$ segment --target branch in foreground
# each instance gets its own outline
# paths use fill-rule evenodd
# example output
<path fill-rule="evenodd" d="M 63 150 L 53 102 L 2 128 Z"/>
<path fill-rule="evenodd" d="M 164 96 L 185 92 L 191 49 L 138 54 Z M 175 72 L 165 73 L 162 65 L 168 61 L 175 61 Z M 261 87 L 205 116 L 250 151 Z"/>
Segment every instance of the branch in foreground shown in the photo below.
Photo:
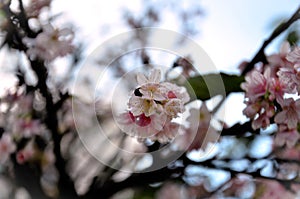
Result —
<path fill-rule="evenodd" d="M 284 186 L 294 184 L 300 184 L 300 181 L 294 180 L 290 180 L 280 179 L 276 177 L 265 176 L 261 174 L 260 169 L 252 171 L 237 171 L 230 168 L 226 167 L 219 166 L 214 163 L 215 159 L 213 158 L 202 162 L 198 162 L 188 159 L 184 153 L 178 160 L 182 161 L 182 166 L 174 168 L 170 168 L 166 167 L 162 169 L 146 173 L 137 173 L 132 175 L 125 180 L 120 182 L 108 181 L 102 185 L 91 187 L 90 191 L 85 195 L 81 198 L 88 199 L 98 198 L 100 197 L 104 199 L 110 197 L 116 193 L 123 190 L 127 188 L 138 188 L 145 187 L 152 183 L 162 182 L 163 181 L 172 179 L 175 180 L 181 178 L 185 173 L 185 169 L 188 165 L 192 165 L 204 167 L 208 169 L 216 169 L 225 171 L 230 173 L 232 177 L 236 176 L 240 174 L 246 174 L 251 176 L 254 178 L 258 178 L 270 180 L 274 180 L 280 183 Z M 277 160 L 276 158 L 267 158 L 259 159 L 248 157 L 244 157 L 252 164 L 258 160 L 268 160 L 278 162 L 278 163 L 283 161 L 281 159 Z M 287 161 L 285 162 L 292 163 L 296 163 L 293 161 Z M 224 161 L 230 161 L 230 159 L 224 159 Z"/>

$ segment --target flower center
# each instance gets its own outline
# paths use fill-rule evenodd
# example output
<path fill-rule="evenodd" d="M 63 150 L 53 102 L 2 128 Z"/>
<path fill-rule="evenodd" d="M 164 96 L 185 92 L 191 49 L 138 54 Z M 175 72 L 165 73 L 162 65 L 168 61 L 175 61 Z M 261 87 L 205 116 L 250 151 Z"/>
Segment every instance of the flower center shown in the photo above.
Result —
<path fill-rule="evenodd" d="M 177 98 L 177 97 L 173 91 L 169 91 L 167 95 L 169 99 L 176 98 Z"/>

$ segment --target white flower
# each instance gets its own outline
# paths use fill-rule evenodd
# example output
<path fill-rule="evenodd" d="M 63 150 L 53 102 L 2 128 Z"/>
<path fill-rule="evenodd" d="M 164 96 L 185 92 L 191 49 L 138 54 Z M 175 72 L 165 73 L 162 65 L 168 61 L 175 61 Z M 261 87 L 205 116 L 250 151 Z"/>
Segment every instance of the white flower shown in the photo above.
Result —
<path fill-rule="evenodd" d="M 60 56 L 64 56 L 68 54 L 74 50 L 74 45 L 73 47 L 72 42 L 74 35 L 73 33 L 70 29 L 66 28 L 60 30 L 56 29 L 54 29 L 50 24 L 43 27 L 43 32 L 38 35 L 35 39 L 25 38 L 23 39 L 24 43 L 30 48 L 27 50 L 27 54 L 33 59 L 36 59 L 36 57 L 40 58 L 44 60 L 51 61 Z"/>
<path fill-rule="evenodd" d="M 120 114 L 117 118 L 117 121 L 122 131 L 123 131 L 129 135 L 132 136 L 142 139 L 146 138 L 155 139 L 154 135 L 155 135 L 160 131 L 162 130 L 166 122 L 166 116 L 163 114 L 154 114 L 148 117 L 144 114 L 138 115 L 140 116 L 135 116 L 130 112 Z"/>
<path fill-rule="evenodd" d="M 149 83 L 160 83 L 161 75 L 161 71 L 158 69 L 154 69 L 150 74 L 148 79 L 144 74 L 140 73 L 137 74 L 137 79 L 138 85 L 143 85 Z"/>
<path fill-rule="evenodd" d="M 166 114 L 172 118 L 176 118 L 178 115 L 178 113 L 183 113 L 184 111 L 184 106 L 181 100 L 176 98 L 174 99 L 172 99 L 167 102 L 164 106 L 164 110 Z"/>
<path fill-rule="evenodd" d="M 12 138 L 8 133 L 4 133 L 1 138 L 0 141 L 0 163 L 2 164 L 6 162 L 9 158 L 10 154 L 11 154 L 16 151 L 16 146 L 12 139 Z"/>
<path fill-rule="evenodd" d="M 168 82 L 163 82 L 162 85 L 163 86 L 165 87 L 167 91 L 166 93 L 166 97 L 170 99 L 171 98 L 177 98 L 181 100 L 183 104 L 187 103 L 190 99 L 190 97 L 185 87 L 180 87 L 175 84 Z"/>
<path fill-rule="evenodd" d="M 51 0 L 31 0 L 31 1 L 28 7 L 25 8 L 27 16 L 30 17 L 38 17 L 38 16 L 43 8 L 45 7 L 49 7 L 51 2 Z"/>
<path fill-rule="evenodd" d="M 172 119 L 176 118 L 185 111 L 184 104 L 190 100 L 189 96 L 185 88 L 176 85 L 171 83 L 164 82 L 160 82 L 161 76 L 160 70 L 156 69 L 151 72 L 148 78 L 144 75 L 140 73 L 137 76 L 137 81 L 139 85 L 130 97 L 128 104 L 128 112 L 120 115 L 117 120 L 122 130 L 130 135 L 136 136 L 140 138 L 150 138 L 153 142 L 157 140 L 164 143 L 173 139 L 177 133 L 177 125 L 172 123 Z"/>
<path fill-rule="evenodd" d="M 130 108 L 130 110 L 134 116 L 136 116 L 140 115 L 144 113 L 147 116 L 149 116 L 157 112 L 155 111 L 157 110 L 161 110 L 161 105 L 157 104 L 156 103 L 154 100 L 149 99 L 141 97 L 138 97 L 133 95 L 129 100 L 129 102 L 128 104 Z"/>

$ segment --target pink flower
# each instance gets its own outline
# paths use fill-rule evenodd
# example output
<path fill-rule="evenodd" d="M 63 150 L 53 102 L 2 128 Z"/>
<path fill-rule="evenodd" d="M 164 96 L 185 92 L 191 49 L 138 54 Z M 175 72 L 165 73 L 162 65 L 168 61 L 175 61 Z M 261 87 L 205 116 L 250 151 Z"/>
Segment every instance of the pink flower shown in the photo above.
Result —
<path fill-rule="evenodd" d="M 72 42 L 74 35 L 74 34 L 70 29 L 66 28 L 60 30 L 56 29 L 54 29 L 50 24 L 43 27 L 43 32 L 38 35 L 35 39 L 25 38 L 24 41 L 29 48 L 27 51 L 27 53 L 32 59 L 36 59 L 36 57 L 40 58 L 47 61 L 51 61 L 60 56 L 64 56 L 68 54 L 74 50 L 74 45 L 73 47 Z"/>
<path fill-rule="evenodd" d="M 284 85 L 286 89 L 284 90 L 288 93 L 290 93 L 292 94 L 297 92 L 300 93 L 300 72 L 299 72 L 293 68 L 285 67 L 281 67 L 277 74 L 282 85 Z"/>
<path fill-rule="evenodd" d="M 291 192 L 284 188 L 284 186 L 275 180 L 266 180 L 260 179 L 256 182 L 258 183 L 256 192 L 258 195 L 260 199 L 294 199 L 297 197 L 291 193 Z"/>
<path fill-rule="evenodd" d="M 172 122 L 173 119 L 178 117 L 180 113 L 183 113 L 185 109 L 184 104 L 190 100 L 189 96 L 185 88 L 176 85 L 171 83 L 164 82 L 160 82 L 161 77 L 161 73 L 159 69 L 154 69 L 148 77 L 140 73 L 137 76 L 137 81 L 139 85 L 130 97 L 128 103 L 128 108 L 127 112 L 120 115 L 117 119 L 117 121 L 122 131 L 127 133 L 132 136 L 135 136 L 141 139 L 148 138 L 153 141 L 158 141 L 163 143 L 173 140 L 178 131 L 178 125 Z"/>
<path fill-rule="evenodd" d="M 300 49 L 297 45 L 291 52 L 287 53 L 286 58 L 287 62 L 284 64 L 282 64 L 280 69 L 277 74 L 279 77 L 279 78 L 283 85 L 285 85 L 286 89 L 286 92 L 290 93 L 294 93 L 298 92 L 299 95 L 300 91 Z"/>
<path fill-rule="evenodd" d="M 267 90 L 267 80 L 266 75 L 262 75 L 259 71 L 255 70 L 245 77 L 246 82 L 245 82 L 241 84 L 241 88 L 246 91 L 246 97 L 249 98 L 249 101 L 252 102 L 256 101 L 257 99 L 258 98 L 265 95 Z"/>
<path fill-rule="evenodd" d="M 182 132 L 184 127 L 181 125 L 177 123 L 173 122 L 166 122 L 166 123 L 161 131 L 159 131 L 156 135 L 155 133 L 155 138 L 152 138 L 152 140 L 156 140 L 161 143 L 167 143 L 173 140 L 176 136 Z"/>
<path fill-rule="evenodd" d="M 177 184 L 173 183 L 165 183 L 162 188 L 156 193 L 156 195 L 155 199 L 188 199 L 187 194 L 187 190 L 183 187 Z"/>
<path fill-rule="evenodd" d="M 44 7 L 49 7 L 51 2 L 51 0 L 31 0 L 31 1 L 28 7 L 25 8 L 25 10 L 27 14 L 28 17 L 38 17 L 41 11 Z"/>
<path fill-rule="evenodd" d="M 296 143 L 297 143 L 300 138 L 300 136 L 297 130 L 298 129 L 289 129 L 284 125 L 280 125 L 279 128 L 279 132 L 276 134 L 274 142 L 275 146 L 277 146 L 281 147 L 285 145 L 289 148 L 290 148 L 294 147 Z"/>
<path fill-rule="evenodd" d="M 274 116 L 275 112 L 274 99 L 278 102 L 282 101 L 284 93 L 284 87 L 281 83 L 277 78 L 271 76 L 271 70 L 269 66 L 265 70 L 263 76 L 259 71 L 255 70 L 250 74 L 246 76 L 246 82 L 241 85 L 241 86 L 246 92 L 245 96 L 246 98 L 245 104 L 247 105 L 243 112 L 246 116 L 253 120 L 252 123 L 252 129 L 267 128 L 270 124 L 270 119 Z"/>
<path fill-rule="evenodd" d="M 25 164 L 23 163 L 27 162 L 33 158 L 35 154 L 35 150 L 32 142 L 29 142 L 25 147 L 25 148 L 17 152 L 16 157 L 17 162 L 20 164 Z"/>
<path fill-rule="evenodd" d="M 0 163 L 2 164 L 6 162 L 9 158 L 10 155 L 15 152 L 16 148 L 16 146 L 12 139 L 11 135 L 7 133 L 4 133 L 1 138 L 0 141 Z"/>
<path fill-rule="evenodd" d="M 181 100 L 176 98 L 174 99 L 172 99 L 168 100 L 168 101 L 164 106 L 164 110 L 166 114 L 167 115 L 171 118 L 175 118 L 177 117 L 179 113 L 183 113 L 185 109 L 184 110 L 184 106 Z"/>
<path fill-rule="evenodd" d="M 279 54 L 274 54 L 267 57 L 268 64 L 272 71 L 272 77 L 274 77 L 279 68 L 284 67 L 292 67 L 292 64 L 288 61 L 286 57 L 290 51 L 290 46 L 288 42 L 284 42 L 281 47 L 280 50 Z"/>
<path fill-rule="evenodd" d="M 258 101 L 254 103 L 250 104 L 252 103 L 247 104 L 247 106 L 243 111 L 244 114 L 250 118 L 253 119 L 252 124 L 252 128 L 255 130 L 261 128 L 261 127 L 264 128 L 268 127 L 270 124 L 270 118 L 272 118 L 274 116 L 275 112 L 275 107 L 272 103 L 267 100 L 262 100 L 264 101 Z"/>
<path fill-rule="evenodd" d="M 175 140 L 175 144 L 178 146 L 179 150 L 184 150 L 186 149 L 190 151 L 194 149 L 206 148 L 209 142 L 210 143 L 216 142 L 220 135 L 214 127 L 210 124 L 212 117 L 212 116 L 207 107 L 205 103 L 203 102 L 200 108 L 200 110 L 194 109 L 195 108 L 190 109 L 190 115 L 187 119 L 188 123 L 189 121 L 190 126 L 186 131 Z"/>
<path fill-rule="evenodd" d="M 166 122 L 166 116 L 163 114 L 157 115 L 159 114 L 154 114 L 148 117 L 143 114 L 136 116 L 134 116 L 131 112 L 127 112 L 127 113 L 120 114 L 117 119 L 117 123 L 118 123 L 121 130 L 128 134 L 128 135 L 137 137 L 142 139 L 147 138 L 155 140 L 157 139 L 153 136 L 163 129 L 164 126 Z"/>
<path fill-rule="evenodd" d="M 300 101 L 299 99 L 295 101 L 291 98 L 289 98 L 283 100 L 280 105 L 281 105 L 283 110 L 276 115 L 275 118 L 275 122 L 278 124 L 283 124 L 287 125 L 288 129 L 293 129 L 297 128 L 297 125 L 300 120 Z"/>
<path fill-rule="evenodd" d="M 13 133 L 14 134 L 22 137 L 29 138 L 36 135 L 40 135 L 44 132 L 46 131 L 45 127 L 41 124 L 39 120 L 34 120 L 28 117 L 26 118 L 20 118 L 16 120 L 15 124 L 12 129 Z"/>
<path fill-rule="evenodd" d="M 185 87 L 180 87 L 175 84 L 168 82 L 164 82 L 163 81 L 162 86 L 166 88 L 166 90 L 167 90 L 165 94 L 167 99 L 177 98 L 181 100 L 183 104 L 189 102 L 190 98 L 190 97 Z"/>
<path fill-rule="evenodd" d="M 294 68 L 299 68 L 300 66 L 300 47 L 296 46 L 295 47 L 291 52 L 287 54 L 286 59 L 292 63 L 295 64 Z"/>

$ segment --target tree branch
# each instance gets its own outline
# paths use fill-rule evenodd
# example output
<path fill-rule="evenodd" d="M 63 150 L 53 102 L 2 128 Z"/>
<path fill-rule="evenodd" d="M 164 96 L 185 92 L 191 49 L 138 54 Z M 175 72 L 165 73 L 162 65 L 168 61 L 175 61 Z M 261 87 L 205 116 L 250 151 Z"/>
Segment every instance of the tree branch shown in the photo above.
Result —
<path fill-rule="evenodd" d="M 244 75 L 253 69 L 254 65 L 259 62 L 261 61 L 265 63 L 267 63 L 266 57 L 264 51 L 267 46 L 278 36 L 283 32 L 289 28 L 293 23 L 299 19 L 300 19 L 300 6 L 299 6 L 295 13 L 294 13 L 288 21 L 282 24 L 277 28 L 274 30 L 270 37 L 266 40 L 265 40 L 263 44 L 259 50 L 253 58 L 247 65 L 243 71 L 242 70 L 242 75 Z"/>

